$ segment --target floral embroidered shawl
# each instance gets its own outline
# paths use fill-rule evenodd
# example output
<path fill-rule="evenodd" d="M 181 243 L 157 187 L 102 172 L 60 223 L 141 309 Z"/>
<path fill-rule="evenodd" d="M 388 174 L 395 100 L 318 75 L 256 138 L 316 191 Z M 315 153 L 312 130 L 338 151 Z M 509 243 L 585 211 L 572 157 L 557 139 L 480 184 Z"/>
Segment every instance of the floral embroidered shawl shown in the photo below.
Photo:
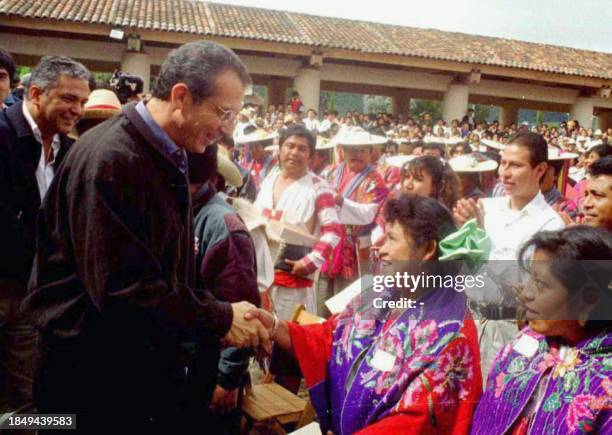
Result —
<path fill-rule="evenodd" d="M 431 291 L 418 300 L 424 304 L 417 308 L 398 311 L 375 309 L 370 299 L 366 304 L 360 296 L 354 299 L 345 311 L 321 324 L 304 326 L 289 324 L 293 347 L 323 431 L 332 430 L 335 435 L 349 434 L 468 433 L 473 412 L 482 389 L 477 338 L 474 323 L 467 309 L 465 295 L 448 288 Z M 373 362 L 378 351 L 390 354 L 394 362 L 391 370 L 383 371 Z"/>
<path fill-rule="evenodd" d="M 495 360 L 487 381 L 487 387 L 477 408 L 471 434 L 503 434 L 508 433 L 553 434 L 612 433 L 612 334 L 606 331 L 573 347 L 562 358 L 557 347 L 550 346 L 546 338 L 527 327 L 511 342 L 502 349 Z M 537 351 L 533 356 L 528 357 L 516 351 L 515 346 L 524 334 L 534 338 L 540 343 Z M 545 390 L 540 403 L 526 426 L 522 420 L 525 408 L 536 393 L 540 382 Z"/>

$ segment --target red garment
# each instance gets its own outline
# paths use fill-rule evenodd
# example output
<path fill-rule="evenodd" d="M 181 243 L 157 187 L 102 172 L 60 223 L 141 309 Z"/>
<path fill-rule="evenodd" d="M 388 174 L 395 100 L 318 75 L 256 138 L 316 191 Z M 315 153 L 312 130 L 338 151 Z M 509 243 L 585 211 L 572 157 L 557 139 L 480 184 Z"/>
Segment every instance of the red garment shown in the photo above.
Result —
<path fill-rule="evenodd" d="M 303 105 L 301 99 L 297 98 L 295 99 L 291 99 L 290 102 L 291 112 L 294 113 L 299 113 L 300 109 Z"/>

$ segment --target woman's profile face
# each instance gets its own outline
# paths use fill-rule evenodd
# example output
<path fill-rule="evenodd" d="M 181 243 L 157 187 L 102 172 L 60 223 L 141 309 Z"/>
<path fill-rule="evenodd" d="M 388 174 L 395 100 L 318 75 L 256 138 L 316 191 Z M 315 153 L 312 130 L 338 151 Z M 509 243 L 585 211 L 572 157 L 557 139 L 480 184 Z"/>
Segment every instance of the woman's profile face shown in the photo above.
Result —
<path fill-rule="evenodd" d="M 577 320 L 579 314 L 575 302 L 570 299 L 570 295 L 566 287 L 551 273 L 550 267 L 555 258 L 543 249 L 537 249 L 534 254 L 530 279 L 525 290 L 525 296 L 528 301 L 525 305 L 526 309 L 526 317 L 529 322 L 529 326 L 535 331 L 546 336 L 557 336 L 564 337 L 575 335 L 571 332 L 580 327 Z"/>

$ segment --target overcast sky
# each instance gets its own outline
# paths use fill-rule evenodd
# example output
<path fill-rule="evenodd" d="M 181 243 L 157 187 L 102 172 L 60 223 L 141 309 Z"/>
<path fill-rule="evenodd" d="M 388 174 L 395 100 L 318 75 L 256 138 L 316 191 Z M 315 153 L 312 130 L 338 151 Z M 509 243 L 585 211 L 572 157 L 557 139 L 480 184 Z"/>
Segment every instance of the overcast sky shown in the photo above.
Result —
<path fill-rule="evenodd" d="M 216 3 L 242 5 L 328 16 L 392 24 L 509 38 L 607 52 L 612 54 L 612 0 L 368 0 L 289 0 L 223 0 Z"/>

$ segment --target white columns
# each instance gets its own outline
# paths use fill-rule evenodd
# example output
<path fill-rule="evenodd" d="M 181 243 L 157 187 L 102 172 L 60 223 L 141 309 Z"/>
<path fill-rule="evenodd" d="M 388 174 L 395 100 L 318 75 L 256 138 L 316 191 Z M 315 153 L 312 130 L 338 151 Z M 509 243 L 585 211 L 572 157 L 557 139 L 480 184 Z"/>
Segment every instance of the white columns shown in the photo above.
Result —
<path fill-rule="evenodd" d="M 131 52 L 127 51 L 123 53 L 121 64 L 121 71 L 124 72 L 140 76 L 143 80 L 143 94 L 149 93 L 151 73 L 150 75 L 151 63 L 150 57 L 147 53 L 141 52 Z"/>
<path fill-rule="evenodd" d="M 299 94 L 304 106 L 304 111 L 310 109 L 319 110 L 320 88 L 320 73 L 319 69 L 302 67 L 303 68 L 298 68 L 296 76 L 294 80 L 293 90 L 299 92 Z"/>
<path fill-rule="evenodd" d="M 469 88 L 467 85 L 459 84 L 450 84 L 443 98 L 443 119 L 449 123 L 454 119 L 461 120 L 467 111 L 468 105 Z"/>
<path fill-rule="evenodd" d="M 577 97 L 574 104 L 572 106 L 570 112 L 570 119 L 574 119 L 578 121 L 581 127 L 587 128 L 591 128 L 592 124 L 593 116 L 593 99 L 589 97 Z"/>
<path fill-rule="evenodd" d="M 499 121 L 500 125 L 508 126 L 513 123 L 518 124 L 518 111 L 519 109 L 517 105 L 507 104 L 500 106 L 500 117 Z"/>
<path fill-rule="evenodd" d="M 405 115 L 409 113 L 410 109 L 410 96 L 408 92 L 404 90 L 398 90 L 391 98 L 392 105 L 391 110 L 393 115 L 396 116 L 400 114 L 404 114 Z"/>

